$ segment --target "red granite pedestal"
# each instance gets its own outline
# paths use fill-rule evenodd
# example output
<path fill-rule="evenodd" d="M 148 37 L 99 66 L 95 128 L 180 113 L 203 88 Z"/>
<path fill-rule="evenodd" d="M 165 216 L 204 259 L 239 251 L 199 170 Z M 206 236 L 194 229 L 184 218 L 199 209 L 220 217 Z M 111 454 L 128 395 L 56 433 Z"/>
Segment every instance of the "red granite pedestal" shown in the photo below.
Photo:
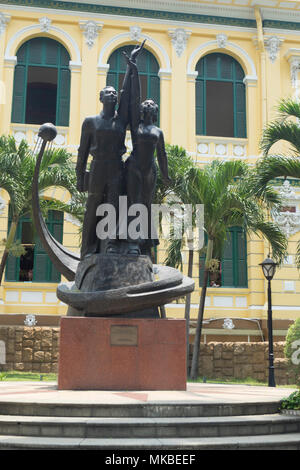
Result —
<path fill-rule="evenodd" d="M 61 319 L 60 332 L 58 382 L 58 390 L 186 390 L 186 341 L 185 320 L 173 319 L 130 319 L 90 317 L 65 317 Z"/>

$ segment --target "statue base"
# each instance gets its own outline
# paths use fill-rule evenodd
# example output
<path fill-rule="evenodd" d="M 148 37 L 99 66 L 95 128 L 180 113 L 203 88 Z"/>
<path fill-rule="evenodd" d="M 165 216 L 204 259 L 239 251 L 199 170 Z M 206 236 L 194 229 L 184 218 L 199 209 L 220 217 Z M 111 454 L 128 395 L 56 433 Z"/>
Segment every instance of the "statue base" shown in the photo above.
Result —
<path fill-rule="evenodd" d="M 65 317 L 61 319 L 60 332 L 58 382 L 58 390 L 186 390 L 186 335 L 185 320 L 169 319 L 96 318 L 88 317 Z"/>

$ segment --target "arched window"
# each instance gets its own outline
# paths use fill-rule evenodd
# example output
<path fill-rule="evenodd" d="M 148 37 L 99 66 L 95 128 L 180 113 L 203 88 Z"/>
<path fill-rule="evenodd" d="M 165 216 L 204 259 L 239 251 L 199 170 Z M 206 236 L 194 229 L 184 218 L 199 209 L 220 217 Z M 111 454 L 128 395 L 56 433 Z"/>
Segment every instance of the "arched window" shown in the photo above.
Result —
<path fill-rule="evenodd" d="M 46 122 L 51 122 L 58 126 L 69 126 L 70 82 L 70 74 L 69 65 L 70 57 L 66 49 L 61 44 L 54 40 L 44 37 L 39 37 L 30 40 L 23 44 L 19 49 L 17 53 L 17 64 L 15 68 L 12 113 L 11 121 L 15 123 L 38 124 L 42 124 Z"/>
<path fill-rule="evenodd" d="M 152 53 L 145 49 L 144 48 L 142 53 L 137 60 L 138 67 L 141 86 L 141 102 L 148 98 L 153 99 L 159 106 L 160 100 L 160 80 L 158 75 L 159 67 L 158 63 Z M 125 73 L 127 64 L 123 54 L 123 50 L 129 55 L 133 46 L 131 45 L 122 47 L 114 51 L 109 58 L 108 62 L 110 66 L 107 76 L 107 85 L 113 86 L 117 91 L 121 91 L 121 89 Z"/>
<path fill-rule="evenodd" d="M 235 59 L 228 55 L 219 53 L 212 53 L 199 60 L 196 67 L 198 74 L 196 81 L 196 133 L 199 135 L 246 138 L 246 106 L 244 78 L 244 72 L 241 66 Z"/>
<path fill-rule="evenodd" d="M 23 246 L 25 250 L 24 256 L 16 257 L 9 253 L 6 267 L 6 271 L 5 275 L 6 281 L 12 281 L 16 282 L 20 281 L 47 282 L 60 282 L 61 276 L 44 250 L 41 242 L 34 230 L 31 218 L 27 215 L 20 218 L 17 228 L 15 239 L 19 241 Z M 53 210 L 49 210 L 46 222 L 48 228 L 50 232 L 58 242 L 62 243 L 63 233 L 63 221 L 64 217 L 63 212 Z M 11 224 L 11 214 L 9 209 L 8 228 L 8 232 Z"/>
<path fill-rule="evenodd" d="M 227 233 L 227 239 L 224 246 L 222 258 L 220 260 L 220 272 L 210 274 L 208 282 L 208 286 L 245 288 L 248 287 L 247 268 L 247 247 L 246 234 L 242 227 L 234 226 L 229 229 Z M 199 285 L 203 286 L 203 281 L 205 260 L 205 256 L 203 253 L 199 258 Z M 205 233 L 205 245 L 207 242 L 207 237 Z"/>

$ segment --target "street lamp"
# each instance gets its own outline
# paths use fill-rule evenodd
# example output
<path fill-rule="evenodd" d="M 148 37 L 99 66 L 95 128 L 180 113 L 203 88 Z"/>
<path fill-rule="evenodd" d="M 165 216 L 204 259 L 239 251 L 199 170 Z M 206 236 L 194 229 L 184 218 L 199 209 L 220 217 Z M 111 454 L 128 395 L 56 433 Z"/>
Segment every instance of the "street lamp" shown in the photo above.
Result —
<path fill-rule="evenodd" d="M 268 382 L 269 387 L 275 387 L 274 363 L 273 342 L 273 338 L 272 315 L 271 292 L 271 280 L 273 279 L 276 269 L 277 264 L 270 258 L 268 256 L 261 264 L 263 273 L 265 277 L 268 282 L 268 327 L 269 349 L 269 384 Z"/>

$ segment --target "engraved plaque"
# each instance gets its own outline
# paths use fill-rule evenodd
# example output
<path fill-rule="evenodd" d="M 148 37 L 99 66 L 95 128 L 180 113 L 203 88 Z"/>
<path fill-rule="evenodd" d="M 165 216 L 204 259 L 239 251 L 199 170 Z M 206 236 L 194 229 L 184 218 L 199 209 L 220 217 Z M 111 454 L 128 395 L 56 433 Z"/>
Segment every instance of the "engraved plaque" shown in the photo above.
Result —
<path fill-rule="evenodd" d="M 110 337 L 112 346 L 138 346 L 138 327 L 129 325 L 111 325 Z"/>

